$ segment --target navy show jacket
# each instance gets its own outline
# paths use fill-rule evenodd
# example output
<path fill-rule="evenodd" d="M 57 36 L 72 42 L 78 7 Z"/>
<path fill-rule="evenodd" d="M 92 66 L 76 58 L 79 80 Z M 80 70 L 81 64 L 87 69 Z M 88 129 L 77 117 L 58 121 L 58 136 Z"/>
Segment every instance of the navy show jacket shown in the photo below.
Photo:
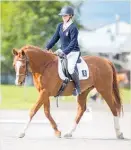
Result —
<path fill-rule="evenodd" d="M 61 44 L 61 48 L 63 52 L 67 55 L 68 54 L 72 51 L 80 51 L 80 49 L 78 43 L 78 30 L 75 24 L 73 23 L 65 30 L 63 32 L 63 23 L 59 23 L 58 25 L 55 33 L 48 44 L 47 45 L 46 47 L 48 50 L 52 48 L 58 41 L 60 39 Z"/>

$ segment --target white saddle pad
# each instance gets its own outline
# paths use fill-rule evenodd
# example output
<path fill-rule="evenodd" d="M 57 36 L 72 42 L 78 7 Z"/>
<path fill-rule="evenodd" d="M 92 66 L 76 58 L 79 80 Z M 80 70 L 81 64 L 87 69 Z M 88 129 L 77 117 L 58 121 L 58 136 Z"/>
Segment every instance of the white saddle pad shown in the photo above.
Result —
<path fill-rule="evenodd" d="M 77 63 L 77 67 L 79 74 L 79 80 L 83 80 L 88 79 L 89 75 L 89 71 L 88 67 L 86 63 L 82 57 L 80 57 L 81 61 L 80 63 Z M 62 70 L 62 67 L 60 58 L 58 58 L 58 72 L 59 76 L 62 80 L 66 80 L 64 79 L 66 78 Z"/>

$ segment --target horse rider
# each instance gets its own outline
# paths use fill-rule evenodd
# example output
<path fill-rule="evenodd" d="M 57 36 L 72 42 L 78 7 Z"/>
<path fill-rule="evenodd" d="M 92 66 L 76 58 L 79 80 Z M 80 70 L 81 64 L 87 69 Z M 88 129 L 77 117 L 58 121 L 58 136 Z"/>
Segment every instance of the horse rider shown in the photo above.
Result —
<path fill-rule="evenodd" d="M 80 55 L 80 49 L 78 43 L 78 29 L 75 23 L 73 22 L 74 10 L 71 6 L 64 6 L 61 10 L 59 14 L 62 18 L 63 22 L 58 24 L 55 32 L 53 36 L 49 42 L 46 46 L 46 50 L 48 50 L 52 48 L 58 41 L 60 39 L 61 44 L 61 48 L 56 51 L 55 54 L 62 58 L 67 58 L 67 60 L 68 68 L 67 68 L 70 75 L 75 85 L 75 87 L 74 91 L 75 95 L 77 95 L 81 94 L 80 84 L 79 79 L 79 74 L 77 70 L 76 68 L 75 70 L 76 64 Z"/>

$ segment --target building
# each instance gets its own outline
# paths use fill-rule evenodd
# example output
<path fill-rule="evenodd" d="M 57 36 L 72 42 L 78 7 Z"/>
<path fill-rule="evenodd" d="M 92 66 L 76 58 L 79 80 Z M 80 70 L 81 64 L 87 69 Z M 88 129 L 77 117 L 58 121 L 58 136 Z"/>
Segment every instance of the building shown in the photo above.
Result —
<path fill-rule="evenodd" d="M 131 25 L 125 22 L 116 21 L 116 23 L 109 24 L 97 29 L 93 30 L 94 31 L 80 30 L 78 40 L 79 38 L 79 43 L 81 47 L 82 52 L 85 53 L 92 55 L 98 55 L 103 56 L 108 58 L 116 64 L 121 66 L 123 68 L 129 69 L 129 66 L 131 66 L 131 58 L 130 60 L 131 54 Z"/>

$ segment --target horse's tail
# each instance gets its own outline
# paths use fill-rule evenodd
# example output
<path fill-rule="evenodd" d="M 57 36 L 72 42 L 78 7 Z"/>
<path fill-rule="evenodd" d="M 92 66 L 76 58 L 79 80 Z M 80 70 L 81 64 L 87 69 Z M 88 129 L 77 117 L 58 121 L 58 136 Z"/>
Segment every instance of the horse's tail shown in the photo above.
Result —
<path fill-rule="evenodd" d="M 111 64 L 113 63 L 109 61 L 110 66 L 111 65 L 113 73 L 113 94 L 115 98 L 114 100 L 118 114 L 119 116 L 121 113 L 121 111 L 123 115 L 123 107 L 122 102 L 119 91 L 117 79 L 116 72 L 116 70 L 113 64 Z"/>

